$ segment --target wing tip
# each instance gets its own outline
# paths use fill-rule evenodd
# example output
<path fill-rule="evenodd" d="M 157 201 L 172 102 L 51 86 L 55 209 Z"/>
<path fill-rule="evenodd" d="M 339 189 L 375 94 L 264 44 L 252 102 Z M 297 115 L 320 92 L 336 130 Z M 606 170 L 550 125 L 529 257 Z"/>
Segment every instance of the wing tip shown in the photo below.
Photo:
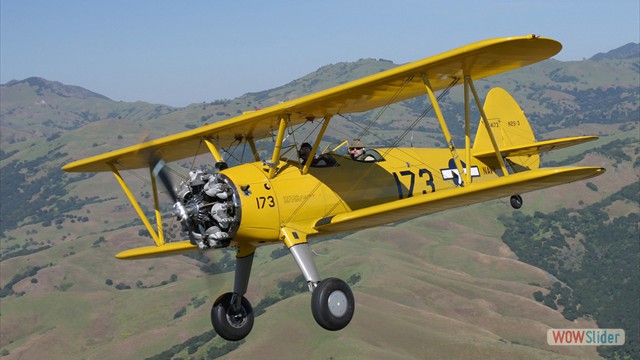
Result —
<path fill-rule="evenodd" d="M 65 172 L 77 172 L 76 168 L 77 168 L 76 162 L 72 162 L 67 164 L 66 164 L 61 167 L 61 170 Z"/>

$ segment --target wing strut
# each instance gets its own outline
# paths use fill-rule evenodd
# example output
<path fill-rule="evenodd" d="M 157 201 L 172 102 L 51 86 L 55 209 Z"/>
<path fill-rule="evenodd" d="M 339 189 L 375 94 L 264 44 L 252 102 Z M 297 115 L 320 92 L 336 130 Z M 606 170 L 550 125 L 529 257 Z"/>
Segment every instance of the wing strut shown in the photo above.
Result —
<path fill-rule="evenodd" d="M 204 138 L 204 141 L 208 148 L 210 152 L 214 158 L 216 162 L 215 166 L 218 170 L 222 170 L 228 167 L 226 163 L 223 159 L 217 148 L 213 142 L 214 141 L 210 138 Z"/>
<path fill-rule="evenodd" d="M 269 178 L 272 179 L 274 178 L 277 170 L 277 166 L 279 163 L 279 159 L 283 141 L 284 137 L 285 130 L 288 122 L 287 119 L 289 117 L 284 115 L 280 117 L 278 132 L 271 161 L 268 165 L 269 165 Z"/>
<path fill-rule="evenodd" d="M 158 240 L 154 239 L 157 245 L 159 246 L 164 244 L 164 236 L 162 224 L 162 217 L 159 204 L 158 193 L 156 178 L 153 173 L 154 171 L 153 167 L 149 167 L 154 202 L 154 206 L 156 221 L 157 236 Z M 150 229 L 149 232 L 151 234 L 153 233 Z"/>
<path fill-rule="evenodd" d="M 495 139 L 494 135 L 487 117 L 483 107 L 481 103 L 474 85 L 472 80 L 470 76 L 466 74 L 465 79 L 465 90 L 468 84 L 472 92 L 482 119 L 487 130 L 489 136 L 498 161 L 501 167 L 504 176 L 508 176 L 509 174 L 499 148 Z M 469 111 L 467 99 L 465 97 L 465 113 L 466 115 Z M 467 146 L 468 151 L 470 151 L 470 145 Z M 467 117 L 464 121 L 468 122 Z M 469 164 L 469 161 L 466 163 Z"/>
<path fill-rule="evenodd" d="M 312 147 L 310 154 L 316 154 L 320 144 L 320 142 L 323 136 L 330 121 L 332 116 L 326 116 L 320 130 Z M 302 174 L 307 174 L 311 165 L 312 161 L 308 160 L 305 164 L 302 170 Z"/>
<path fill-rule="evenodd" d="M 472 177 L 470 169 L 471 163 L 471 148 L 470 125 L 470 107 L 469 86 L 468 81 L 470 81 L 470 77 L 465 75 L 464 88 L 464 93 L 465 133 L 465 158 L 466 164 L 464 180 L 464 184 L 471 184 L 472 180 Z"/>
<path fill-rule="evenodd" d="M 429 98 L 432 104 L 434 111 L 439 122 L 447 143 L 453 159 L 457 170 L 460 175 L 464 174 L 461 162 L 458 155 L 453 142 L 451 135 L 449 131 L 441 110 L 438 104 L 437 98 L 434 93 L 433 89 L 426 75 L 423 72 L 422 77 Z"/>
<path fill-rule="evenodd" d="M 157 225 L 157 232 L 153 227 L 146 216 L 126 183 L 113 164 L 109 164 L 110 167 L 119 184 L 140 218 L 149 233 L 158 247 L 165 243 L 162 227 L 162 220 L 160 214 L 157 188 L 155 178 L 152 173 L 154 169 L 150 168 L 150 174 L 154 196 L 154 202 Z"/>
<path fill-rule="evenodd" d="M 251 150 L 255 161 L 260 161 L 259 153 L 256 147 L 253 137 L 247 137 L 246 140 L 249 144 Z"/>

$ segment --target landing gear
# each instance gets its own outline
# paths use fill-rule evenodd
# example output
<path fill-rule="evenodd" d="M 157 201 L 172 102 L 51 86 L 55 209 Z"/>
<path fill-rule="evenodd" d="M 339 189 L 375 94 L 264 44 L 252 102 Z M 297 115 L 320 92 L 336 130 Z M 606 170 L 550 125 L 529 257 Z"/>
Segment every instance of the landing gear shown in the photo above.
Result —
<path fill-rule="evenodd" d="M 214 303 L 211 310 L 211 320 L 214 328 L 218 335 L 227 340 L 232 341 L 239 341 L 246 337 L 252 329 L 254 322 L 254 313 L 251 304 L 244 296 L 247 290 L 254 254 L 255 248 L 250 247 L 246 248 L 239 248 L 236 260 L 236 269 L 234 283 L 234 291 L 221 295 Z"/>
<path fill-rule="evenodd" d="M 334 278 L 329 278 L 321 281 L 319 274 L 315 265 L 311 251 L 307 243 L 295 245 L 289 248 L 293 256 L 309 285 L 309 288 L 312 293 L 311 302 L 311 308 L 314 318 L 319 325 L 327 330 L 334 331 L 340 330 L 347 326 L 351 320 L 353 316 L 355 308 L 355 302 L 353 294 L 349 286 L 344 281 Z"/>
<path fill-rule="evenodd" d="M 354 316 L 355 304 L 354 296 L 348 284 L 339 279 L 329 278 L 321 281 L 317 268 L 313 260 L 313 255 L 307 242 L 293 245 L 289 249 L 307 282 L 309 289 L 312 293 L 311 300 L 311 308 L 314 319 L 323 328 L 332 331 L 340 330 L 346 327 Z M 255 249 L 254 247 L 238 248 L 238 253 L 236 257 L 236 267 L 233 292 L 225 293 L 215 301 L 211 310 L 211 320 L 216 333 L 221 337 L 229 341 L 238 341 L 243 339 L 251 332 L 254 322 L 254 314 L 251 304 L 244 296 L 247 290 Z"/>
<path fill-rule="evenodd" d="M 254 315 L 252 307 L 249 301 L 243 295 L 238 302 L 238 295 L 230 292 L 222 295 L 215 301 L 211 311 L 211 320 L 214 328 L 218 335 L 227 340 L 232 341 L 238 341 L 246 337 L 252 329 L 254 321 Z"/>
<path fill-rule="evenodd" d="M 519 209 L 521 208 L 523 204 L 523 200 L 521 196 L 522 195 L 517 194 L 512 196 L 511 195 L 510 202 L 511 206 L 515 209 Z"/>
<path fill-rule="evenodd" d="M 317 323 L 322 327 L 328 330 L 333 331 L 341 330 L 348 325 L 353 316 L 355 308 L 355 303 L 353 294 L 349 286 L 344 281 L 334 278 L 329 278 L 320 282 L 313 291 L 311 302 L 312 313 Z"/>

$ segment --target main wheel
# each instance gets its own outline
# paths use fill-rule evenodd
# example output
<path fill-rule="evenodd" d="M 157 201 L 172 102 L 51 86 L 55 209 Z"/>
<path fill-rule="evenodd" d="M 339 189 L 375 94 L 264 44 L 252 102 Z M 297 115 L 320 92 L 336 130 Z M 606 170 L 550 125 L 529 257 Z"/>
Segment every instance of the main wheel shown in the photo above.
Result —
<path fill-rule="evenodd" d="M 218 335 L 227 340 L 232 341 L 238 341 L 246 337 L 250 332 L 253 326 L 254 320 L 254 315 L 252 307 L 249 301 L 243 295 L 240 305 L 235 304 L 236 296 L 230 292 L 222 295 L 214 302 L 211 312 L 211 320 L 214 328 Z"/>
<path fill-rule="evenodd" d="M 511 206 L 515 209 L 519 209 L 521 208 L 523 204 L 523 200 L 521 196 L 518 194 L 511 196 L 510 201 Z"/>
<path fill-rule="evenodd" d="M 349 286 L 344 281 L 334 278 L 329 278 L 320 282 L 317 287 L 313 290 L 311 302 L 312 313 L 317 323 L 324 328 L 331 331 L 335 331 L 340 330 L 347 326 L 353 316 L 355 308 L 355 302 L 353 294 Z"/>

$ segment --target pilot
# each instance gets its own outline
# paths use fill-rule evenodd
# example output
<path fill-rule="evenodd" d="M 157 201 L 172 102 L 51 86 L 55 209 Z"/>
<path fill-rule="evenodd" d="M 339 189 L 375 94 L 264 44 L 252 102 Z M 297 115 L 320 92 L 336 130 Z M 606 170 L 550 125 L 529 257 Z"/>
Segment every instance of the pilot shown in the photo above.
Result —
<path fill-rule="evenodd" d="M 370 154 L 367 154 L 365 148 L 360 139 L 354 139 L 353 143 L 349 145 L 348 150 L 352 160 L 360 161 L 369 162 L 375 161 L 375 157 Z"/>
<path fill-rule="evenodd" d="M 334 166 L 337 161 L 330 156 L 325 154 L 319 155 L 314 155 L 311 164 L 312 167 L 323 167 Z M 310 155 L 312 149 L 312 145 L 306 141 L 300 146 L 299 153 L 301 161 L 301 164 L 305 164 Z"/>

